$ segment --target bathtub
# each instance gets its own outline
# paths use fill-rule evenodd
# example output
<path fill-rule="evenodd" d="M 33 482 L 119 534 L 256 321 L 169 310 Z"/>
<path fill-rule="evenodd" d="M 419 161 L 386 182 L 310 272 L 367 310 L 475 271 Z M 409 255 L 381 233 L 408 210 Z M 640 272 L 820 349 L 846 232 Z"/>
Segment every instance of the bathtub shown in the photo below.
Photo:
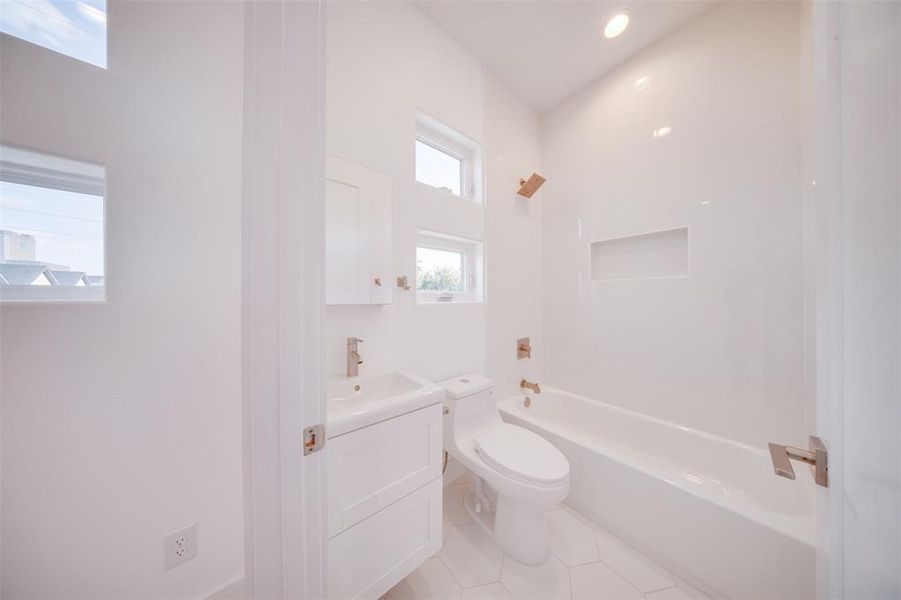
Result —
<path fill-rule="evenodd" d="M 766 450 L 544 386 L 542 394 L 527 394 L 531 401 L 527 408 L 523 393 L 501 400 L 499 406 L 503 420 L 534 430 L 556 445 L 571 463 L 571 490 L 566 503 L 713 597 L 796 600 L 814 597 L 814 484 L 807 469 L 796 465 L 797 479 L 793 481 L 775 476 Z"/>

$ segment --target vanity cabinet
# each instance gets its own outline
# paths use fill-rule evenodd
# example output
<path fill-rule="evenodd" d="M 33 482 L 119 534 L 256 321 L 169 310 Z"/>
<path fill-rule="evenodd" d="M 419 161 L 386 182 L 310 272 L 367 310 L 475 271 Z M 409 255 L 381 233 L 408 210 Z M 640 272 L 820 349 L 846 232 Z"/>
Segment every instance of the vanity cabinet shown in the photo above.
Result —
<path fill-rule="evenodd" d="M 328 476 L 329 596 L 336 599 L 378 598 L 440 549 L 442 534 L 442 407 L 438 403 L 328 439 Z"/>
<path fill-rule="evenodd" d="M 327 156 L 326 163 L 325 202 L 326 222 L 326 304 L 334 305 L 388 304 L 392 302 L 391 236 L 392 204 L 392 180 L 388 175 L 337 157 Z"/>

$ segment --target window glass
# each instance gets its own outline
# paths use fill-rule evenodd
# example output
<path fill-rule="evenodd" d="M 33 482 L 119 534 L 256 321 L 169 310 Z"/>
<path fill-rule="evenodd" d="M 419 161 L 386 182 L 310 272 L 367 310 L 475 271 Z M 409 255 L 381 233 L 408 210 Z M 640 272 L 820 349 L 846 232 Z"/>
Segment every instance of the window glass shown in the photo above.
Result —
<path fill-rule="evenodd" d="M 460 197 L 462 188 L 463 162 L 460 158 L 441 150 L 434 146 L 420 140 L 415 140 L 416 180 L 420 182 L 449 192 Z"/>
<path fill-rule="evenodd" d="M 13 301 L 103 299 L 105 283 L 104 248 L 104 167 L 2 146 L 0 150 L 0 299 Z M 34 290 L 35 286 L 45 286 L 53 289 Z"/>
<path fill-rule="evenodd" d="M 107 67 L 106 0 L 0 0 L 0 31 L 46 48 L 103 68 Z"/>
<path fill-rule="evenodd" d="M 464 264 L 464 257 L 462 252 L 451 251 L 419 246 L 417 250 L 416 278 L 417 290 L 433 292 L 463 292 Z"/>
<path fill-rule="evenodd" d="M 417 302 L 422 303 L 449 302 L 482 302 L 484 297 L 484 277 L 483 244 L 479 241 L 456 237 L 442 233 L 419 230 L 417 234 L 416 255 L 416 274 Z"/>

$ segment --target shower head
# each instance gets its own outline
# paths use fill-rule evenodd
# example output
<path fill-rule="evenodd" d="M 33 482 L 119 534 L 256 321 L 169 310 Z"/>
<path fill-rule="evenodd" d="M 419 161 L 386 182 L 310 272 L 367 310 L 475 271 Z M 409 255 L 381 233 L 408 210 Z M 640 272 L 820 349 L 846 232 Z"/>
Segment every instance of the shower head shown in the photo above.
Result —
<path fill-rule="evenodd" d="M 520 187 L 517 193 L 519 195 L 526 198 L 531 198 L 545 182 L 546 179 L 534 172 L 528 179 L 520 179 Z"/>

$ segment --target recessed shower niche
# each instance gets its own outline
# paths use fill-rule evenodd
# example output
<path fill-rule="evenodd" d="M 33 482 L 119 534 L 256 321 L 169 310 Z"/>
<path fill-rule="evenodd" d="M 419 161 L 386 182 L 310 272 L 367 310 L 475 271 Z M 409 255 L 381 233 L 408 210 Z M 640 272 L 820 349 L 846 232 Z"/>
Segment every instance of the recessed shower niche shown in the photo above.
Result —
<path fill-rule="evenodd" d="M 591 242 L 591 277 L 593 281 L 604 281 L 688 277 L 690 272 L 688 237 L 688 226 L 671 229 L 645 233 Z"/>

